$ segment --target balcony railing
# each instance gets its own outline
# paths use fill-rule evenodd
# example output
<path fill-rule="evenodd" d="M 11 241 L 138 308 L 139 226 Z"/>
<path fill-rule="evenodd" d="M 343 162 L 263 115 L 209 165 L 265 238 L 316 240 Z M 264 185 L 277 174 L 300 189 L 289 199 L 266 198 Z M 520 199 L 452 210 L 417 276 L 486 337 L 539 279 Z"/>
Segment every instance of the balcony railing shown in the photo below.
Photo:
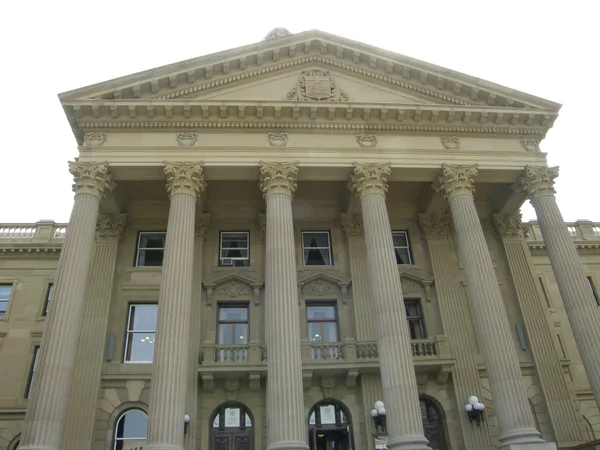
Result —
<path fill-rule="evenodd" d="M 600 241 L 600 222 L 596 222 L 582 220 L 575 222 L 570 222 L 566 223 L 570 235 L 577 241 Z M 527 223 L 529 231 L 528 241 L 540 242 L 543 241 L 542 235 L 537 221 L 531 221 Z"/>
<path fill-rule="evenodd" d="M 55 223 L 51 221 L 41 221 L 34 224 L 30 223 L 20 223 L 0 224 L 0 245 L 5 244 L 23 243 L 24 244 L 61 244 L 65 237 L 67 224 Z"/>

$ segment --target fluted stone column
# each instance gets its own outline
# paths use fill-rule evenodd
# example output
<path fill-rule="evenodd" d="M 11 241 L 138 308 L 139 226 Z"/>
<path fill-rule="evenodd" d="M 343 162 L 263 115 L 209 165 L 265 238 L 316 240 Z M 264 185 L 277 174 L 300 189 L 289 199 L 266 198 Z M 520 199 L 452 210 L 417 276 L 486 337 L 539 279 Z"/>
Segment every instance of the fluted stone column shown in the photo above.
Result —
<path fill-rule="evenodd" d="M 600 309 L 597 305 L 572 238 L 569 234 L 561 213 L 556 202 L 554 186 L 554 180 L 558 175 L 558 167 L 531 167 L 527 166 L 514 188 L 527 194 L 535 210 L 551 264 L 574 335 L 596 402 L 600 406 Z"/>
<path fill-rule="evenodd" d="M 103 215 L 99 217 L 96 226 L 96 247 L 87 287 L 73 380 L 70 393 L 63 437 L 62 449 L 67 450 L 90 449 L 93 436 L 104 353 L 106 341 L 106 335 L 118 245 L 126 220 L 126 214 L 113 216 Z"/>
<path fill-rule="evenodd" d="M 433 189 L 442 191 L 448 200 L 452 216 L 457 244 L 467 279 L 467 289 L 477 338 L 483 352 L 498 420 L 500 449 L 545 449 L 556 448 L 555 444 L 545 444 L 536 428 L 524 388 L 519 364 L 510 332 L 510 328 L 491 258 L 474 202 L 474 178 L 477 174 L 476 166 L 455 166 L 443 165 Z"/>
<path fill-rule="evenodd" d="M 361 201 L 367 256 L 367 269 L 380 358 L 380 367 L 383 398 L 387 412 L 387 428 L 390 440 L 387 446 L 391 449 L 406 449 L 414 450 L 429 449 L 423 430 L 417 386 L 407 321 L 403 304 L 403 296 L 393 246 L 390 224 L 385 199 L 385 195 L 388 189 L 387 178 L 391 172 L 389 164 L 355 164 L 351 182 L 351 188 Z"/>
<path fill-rule="evenodd" d="M 195 213 L 198 196 L 205 187 L 203 171 L 203 163 L 165 163 L 166 185 L 171 202 L 169 213 L 158 306 L 157 325 L 149 409 L 147 450 L 182 450 L 184 439 L 184 415 L 191 412 L 186 411 L 187 384 L 189 364 L 196 364 L 196 361 L 190 361 L 190 353 L 193 268 Z"/>
<path fill-rule="evenodd" d="M 577 414 L 572 401 L 555 347 L 542 302 L 538 294 L 537 281 L 532 268 L 532 263 L 525 236 L 526 232 L 521 222 L 521 215 L 519 213 L 512 215 L 501 215 L 495 214 L 493 218 L 495 227 L 502 240 L 512 278 L 522 314 L 538 376 L 551 421 L 557 443 L 560 447 L 574 446 L 582 442 L 582 438 L 577 419 Z"/>
<path fill-rule="evenodd" d="M 481 385 L 477 363 L 477 348 L 473 331 L 473 322 L 469 313 L 468 301 L 461 285 L 454 254 L 455 250 L 451 240 L 450 219 L 447 215 L 433 214 L 427 215 L 419 214 L 419 222 L 423 233 L 427 240 L 430 254 L 441 318 L 455 357 L 455 362 L 452 373 L 452 382 L 459 409 L 459 414 L 458 418 L 461 424 L 465 450 L 479 450 L 492 448 L 492 440 L 489 429 L 489 422 L 484 422 L 480 427 L 473 427 L 466 414 L 462 413 L 462 406 L 472 394 L 482 399 Z"/>
<path fill-rule="evenodd" d="M 36 380 L 29 402 L 19 449 L 24 450 L 61 450 L 61 440 L 76 356 L 87 281 L 94 250 L 94 236 L 100 201 L 106 191 L 115 187 L 108 172 L 108 163 L 99 164 L 70 162 L 69 169 L 74 178 L 73 190 L 76 194 L 73 207 L 59 261 L 54 286 L 52 308 L 46 320 L 46 325 L 41 344 Z"/>
<path fill-rule="evenodd" d="M 297 277 L 292 209 L 292 197 L 297 185 L 298 163 L 260 163 L 260 188 L 266 198 L 266 256 L 265 279 L 265 312 L 266 338 L 268 350 L 267 399 L 268 449 L 307 450 L 307 420 L 304 416 L 304 407 Z"/>

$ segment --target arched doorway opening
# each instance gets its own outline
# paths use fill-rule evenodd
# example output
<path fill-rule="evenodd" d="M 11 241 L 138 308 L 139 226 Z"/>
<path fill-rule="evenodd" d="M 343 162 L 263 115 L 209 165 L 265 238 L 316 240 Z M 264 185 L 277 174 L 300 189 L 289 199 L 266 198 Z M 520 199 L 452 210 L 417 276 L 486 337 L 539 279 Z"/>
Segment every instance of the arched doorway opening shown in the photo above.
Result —
<path fill-rule="evenodd" d="M 353 439 L 351 419 L 347 409 L 342 403 L 332 400 L 325 400 L 314 405 L 309 412 L 309 444 L 310 450 L 353 450 Z"/>
<path fill-rule="evenodd" d="M 445 422 L 442 410 L 435 401 L 427 397 L 420 397 L 420 407 L 423 423 L 424 433 L 429 442 L 429 447 L 433 450 L 448 450 L 445 426 Z"/>
<path fill-rule="evenodd" d="M 244 405 L 240 403 L 225 403 L 216 408 L 211 417 L 211 421 L 210 446 L 211 450 L 253 450 L 254 441 L 253 426 L 254 422 L 250 410 Z"/>

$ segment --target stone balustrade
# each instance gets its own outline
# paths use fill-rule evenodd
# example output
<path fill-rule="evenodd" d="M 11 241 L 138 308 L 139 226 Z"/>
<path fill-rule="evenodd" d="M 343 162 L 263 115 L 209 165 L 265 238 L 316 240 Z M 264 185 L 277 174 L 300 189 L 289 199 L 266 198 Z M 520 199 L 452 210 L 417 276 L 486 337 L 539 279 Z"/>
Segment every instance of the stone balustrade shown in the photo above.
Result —
<path fill-rule="evenodd" d="M 35 223 L 8 223 L 0 224 L 0 245 L 5 244 L 11 245 L 16 244 L 61 244 L 65 237 L 67 224 L 63 223 L 56 223 L 52 221 L 40 221 Z"/>
<path fill-rule="evenodd" d="M 566 223 L 569 233 L 575 241 L 600 241 L 600 222 L 594 222 L 586 220 L 578 220 L 580 221 Z M 528 241 L 539 242 L 543 241 L 542 235 L 537 221 L 530 221 L 530 222 L 523 224 L 528 228 L 529 234 L 527 238 Z"/>

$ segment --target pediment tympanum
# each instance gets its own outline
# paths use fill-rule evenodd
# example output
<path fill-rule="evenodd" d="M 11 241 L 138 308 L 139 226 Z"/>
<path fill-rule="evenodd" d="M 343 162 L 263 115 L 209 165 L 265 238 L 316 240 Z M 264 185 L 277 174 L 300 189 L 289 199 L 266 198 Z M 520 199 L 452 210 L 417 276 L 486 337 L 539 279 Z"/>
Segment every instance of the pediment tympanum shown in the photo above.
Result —
<path fill-rule="evenodd" d="M 244 300 L 248 300 L 252 299 L 258 306 L 260 289 L 264 283 L 261 281 L 235 273 L 231 273 L 202 283 L 207 291 L 207 303 L 210 307 L 214 298 L 230 298 Z"/>
<path fill-rule="evenodd" d="M 434 278 L 430 275 L 426 273 L 421 269 L 413 266 L 402 266 L 398 266 L 399 273 L 401 280 L 402 290 L 404 295 L 417 294 L 424 294 L 427 303 L 431 301 L 431 287 L 434 282 Z"/>
<path fill-rule="evenodd" d="M 304 296 L 316 298 L 322 297 L 323 298 L 340 297 L 344 305 L 347 301 L 347 289 L 351 282 L 351 280 L 330 274 L 326 272 L 317 272 L 299 279 L 298 284 L 299 292 Z"/>

